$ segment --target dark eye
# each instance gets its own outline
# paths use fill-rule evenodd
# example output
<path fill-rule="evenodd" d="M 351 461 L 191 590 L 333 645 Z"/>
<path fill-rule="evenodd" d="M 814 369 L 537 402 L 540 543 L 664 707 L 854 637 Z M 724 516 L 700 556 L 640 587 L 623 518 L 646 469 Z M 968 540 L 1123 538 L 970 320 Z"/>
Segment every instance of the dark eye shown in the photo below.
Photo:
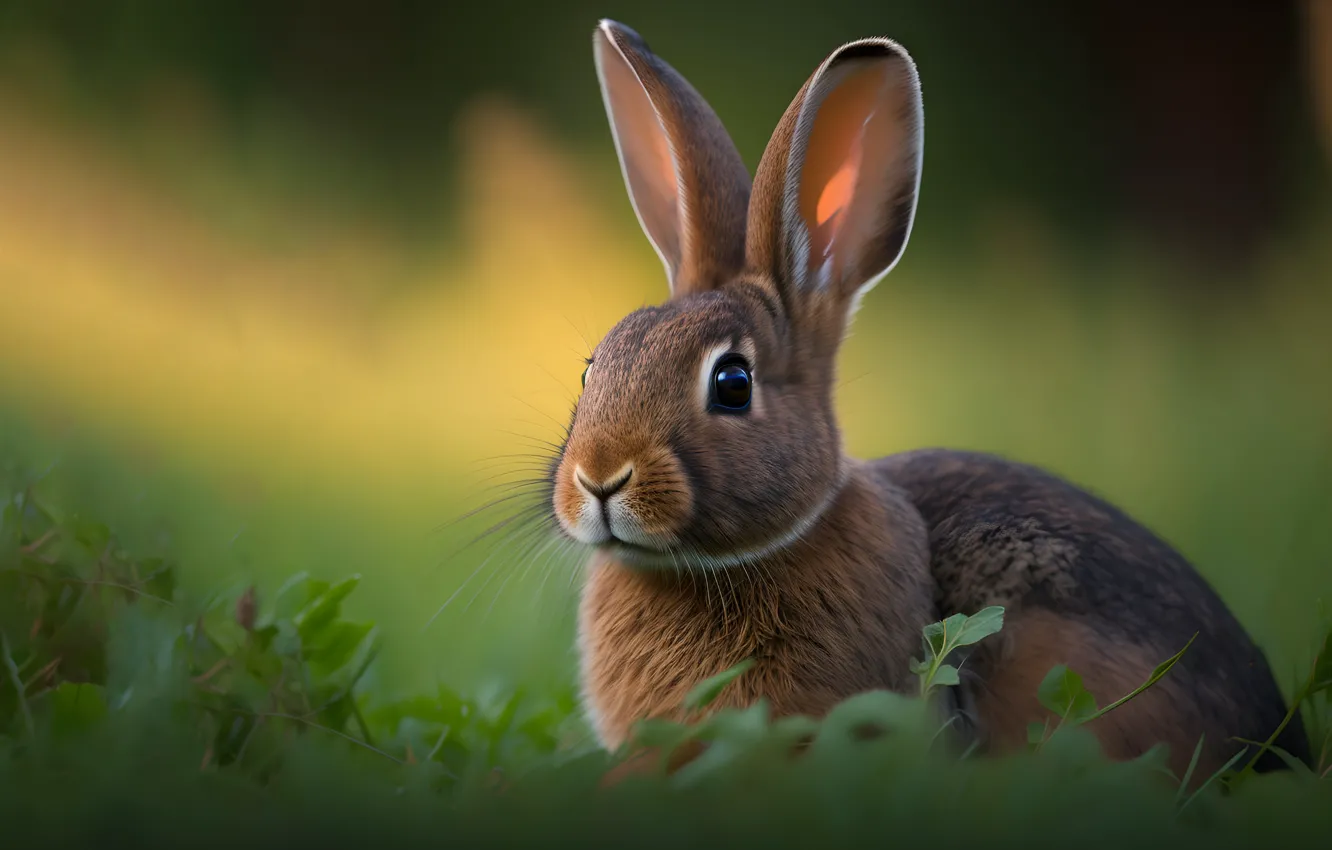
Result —
<path fill-rule="evenodd" d="M 742 359 L 727 359 L 718 364 L 713 375 L 713 402 L 714 408 L 730 412 L 742 412 L 750 406 L 752 382 L 749 367 Z"/>
<path fill-rule="evenodd" d="M 589 360 L 583 371 L 580 379 L 582 387 L 585 388 L 586 386 L 586 381 L 588 372 L 591 366 L 591 362 Z"/>

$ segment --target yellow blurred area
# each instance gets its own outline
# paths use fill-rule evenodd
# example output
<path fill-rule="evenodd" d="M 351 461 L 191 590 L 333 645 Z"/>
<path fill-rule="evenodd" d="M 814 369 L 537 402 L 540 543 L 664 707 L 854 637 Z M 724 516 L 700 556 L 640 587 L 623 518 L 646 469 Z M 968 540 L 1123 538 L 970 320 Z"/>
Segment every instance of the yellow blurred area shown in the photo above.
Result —
<path fill-rule="evenodd" d="M 296 204 L 244 211 L 262 221 L 281 221 L 284 238 L 270 243 L 219 223 L 108 146 L 7 91 L 0 99 L 0 387 L 22 399 L 51 401 L 73 414 L 125 426 L 161 445 L 204 455 L 223 469 L 248 466 L 405 498 L 429 492 L 472 460 L 528 449 L 523 434 L 549 437 L 566 417 L 587 348 L 627 311 L 665 297 L 665 284 L 625 204 L 551 143 L 529 117 L 499 99 L 477 101 L 462 119 L 461 250 L 409 263 L 404 237 L 369 220 L 342 220 Z M 1114 294 L 1093 314 L 1051 281 L 1071 272 L 1034 218 L 1000 208 L 975 249 L 975 266 L 987 269 L 983 285 L 937 293 L 912 257 L 867 300 L 846 351 L 840 396 L 851 449 L 866 455 L 937 442 L 976 445 L 1114 477 L 1116 451 L 1133 455 L 1133 466 L 1171 465 L 1177 442 L 1156 437 L 1169 429 L 1175 380 L 1164 367 L 1199 336 L 1219 360 L 1204 372 L 1221 376 L 1251 360 L 1312 372 L 1327 364 L 1329 350 L 1311 317 L 1327 314 L 1328 286 L 1310 286 L 1305 258 L 1274 256 L 1262 303 L 1200 317 L 1164 306 L 1139 264 L 1099 271 Z M 194 133 L 203 171 L 211 148 L 186 89 L 162 97 L 172 133 Z M 1106 416 L 1101 430 L 1069 418 Z M 242 182 L 231 194 L 258 206 Z"/>
<path fill-rule="evenodd" d="M 0 100 L 0 381 L 6 393 L 54 401 L 80 415 L 122 423 L 163 443 L 208 454 L 225 465 L 260 455 L 265 466 L 279 458 L 290 471 L 395 492 L 456 471 L 461 459 L 513 451 L 515 424 L 532 419 L 543 433 L 565 419 L 591 335 L 665 288 L 638 252 L 606 239 L 607 222 L 572 163 L 556 154 L 523 116 L 500 102 L 478 103 L 465 120 L 465 256 L 434 256 L 405 270 L 392 235 L 369 227 L 312 227 L 276 250 L 227 233 L 186 203 L 158 190 L 129 164 L 47 121 L 12 96 Z M 414 275 L 402 297 L 385 298 L 385 281 L 402 286 L 404 273 Z"/>

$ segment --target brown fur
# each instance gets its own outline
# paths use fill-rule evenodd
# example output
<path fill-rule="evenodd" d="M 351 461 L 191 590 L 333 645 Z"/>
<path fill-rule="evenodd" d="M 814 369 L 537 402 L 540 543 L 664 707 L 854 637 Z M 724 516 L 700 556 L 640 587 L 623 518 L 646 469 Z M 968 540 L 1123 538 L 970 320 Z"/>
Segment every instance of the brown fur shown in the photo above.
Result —
<path fill-rule="evenodd" d="M 608 747 L 624 744 L 634 722 L 647 716 L 687 720 L 682 703 L 687 692 L 700 681 L 751 657 L 757 665 L 724 691 L 714 706 L 746 706 L 762 695 L 776 714 L 821 715 L 849 693 L 878 688 L 904 690 L 913 679 L 907 668 L 911 655 L 920 651 L 919 629 L 931 619 L 933 584 L 929 573 L 923 523 L 896 490 L 877 482 L 856 466 L 827 517 L 798 544 L 753 568 L 708 572 L 643 571 L 604 556 L 594 560 L 580 611 L 583 676 L 598 735 Z M 899 571 L 868 571 L 862 568 L 866 554 L 881 562 L 901 564 Z"/>
<path fill-rule="evenodd" d="M 640 37 L 626 28 L 598 28 L 595 39 L 609 104 L 622 103 L 628 108 L 611 107 L 612 121 L 620 125 L 618 134 L 660 135 L 655 144 L 668 160 L 669 176 L 677 182 L 678 200 L 664 203 L 662 213 L 675 222 L 653 221 L 645 213 L 650 200 L 652 174 L 639 176 L 632 156 L 621 159 L 631 192 L 637 195 L 639 217 L 670 269 L 672 293 L 678 296 L 712 289 L 742 270 L 744 262 L 744 228 L 751 179 L 736 148 L 714 112 L 681 75 L 650 52 Z M 649 163 L 642 170 L 661 170 L 662 163 Z M 691 156 L 671 155 L 671 151 L 696 153 Z M 616 73 L 632 69 L 632 75 Z"/>
<path fill-rule="evenodd" d="M 1002 656 L 994 665 L 994 673 L 976 688 L 975 711 L 985 719 L 985 741 L 989 752 L 1012 752 L 1026 747 L 1029 723 L 1048 720 L 1052 729 L 1059 720 L 1041 705 L 1036 695 L 1043 680 L 1052 668 L 1062 663 L 1083 676 L 1083 684 L 1102 707 L 1130 693 L 1147 679 L 1162 657 L 1141 647 L 1121 644 L 1107 645 L 1104 637 L 1088 625 L 1037 607 L 1010 617 L 999 640 Z M 1158 741 L 1170 747 L 1168 764 L 1178 777 L 1184 774 L 1197 741 L 1188 729 L 1172 721 L 1192 698 L 1167 677 L 1128 703 L 1089 724 L 1108 756 L 1120 759 L 1137 758 Z M 1198 778 L 1205 778 L 1222 765 L 1217 749 L 1212 747 L 1198 765 Z"/>
<path fill-rule="evenodd" d="M 923 624 L 997 603 L 1007 609 L 1005 630 L 964 658 L 961 682 L 945 700 L 985 750 L 1003 753 L 1025 743 L 1028 724 L 1047 718 L 1036 692 L 1050 667 L 1063 662 L 1079 673 L 1101 705 L 1130 692 L 1196 632 L 1198 641 L 1165 681 L 1090 726 L 1110 756 L 1127 759 L 1165 742 L 1180 773 L 1203 734 L 1202 776 L 1222 763 L 1235 748 L 1228 736 L 1265 738 L 1286 709 L 1264 657 L 1214 592 L 1179 553 L 1114 507 L 1044 471 L 985 455 L 927 449 L 864 463 L 844 457 L 832 404 L 837 349 L 859 296 L 900 256 L 911 228 L 920 163 L 921 102 L 913 64 L 903 49 L 881 38 L 854 43 L 835 52 L 808 81 L 785 114 L 760 164 L 753 191 L 733 173 L 734 151 L 705 102 L 626 28 L 607 22 L 598 30 L 598 51 L 612 44 L 636 74 L 662 122 L 615 120 L 619 132 L 648 133 L 620 152 L 627 169 L 647 175 L 664 131 L 682 180 L 652 184 L 659 210 L 679 210 L 680 218 L 654 217 L 660 242 L 686 245 L 689 257 L 733 257 L 736 244 L 745 244 L 745 268 L 701 260 L 666 305 L 641 309 L 622 320 L 597 347 L 552 479 L 554 513 L 568 535 L 596 545 L 579 613 L 584 698 L 600 740 L 611 749 L 625 744 L 639 718 L 686 719 L 682 702 L 694 684 L 751 657 L 756 666 L 726 688 L 710 710 L 767 699 L 774 713 L 821 716 L 838 701 L 868 689 L 913 690 L 909 659 L 919 651 Z M 708 382 L 723 358 L 742 358 L 752 377 L 752 403 L 741 412 L 717 409 Z M 1307 754 L 1298 719 L 1278 743 L 1299 757 Z M 727 173 L 708 188 L 722 197 L 700 202 L 698 176 L 719 170 Z M 826 219 L 815 204 L 831 186 L 842 205 Z M 743 196 L 749 199 L 747 232 L 727 214 Z M 852 174 L 852 192 L 833 184 L 834 174 Z"/>

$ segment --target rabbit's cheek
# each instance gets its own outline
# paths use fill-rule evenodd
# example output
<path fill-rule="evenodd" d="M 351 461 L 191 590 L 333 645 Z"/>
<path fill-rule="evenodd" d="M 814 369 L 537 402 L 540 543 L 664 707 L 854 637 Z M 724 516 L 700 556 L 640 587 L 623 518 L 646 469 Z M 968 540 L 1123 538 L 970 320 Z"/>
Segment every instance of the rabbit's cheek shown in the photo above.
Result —
<path fill-rule="evenodd" d="M 677 457 L 669 449 L 662 448 L 645 452 L 635 467 L 635 476 L 625 491 L 612 499 L 610 514 L 613 534 L 620 539 L 654 548 L 660 548 L 673 542 L 689 520 L 693 506 L 692 488 Z"/>

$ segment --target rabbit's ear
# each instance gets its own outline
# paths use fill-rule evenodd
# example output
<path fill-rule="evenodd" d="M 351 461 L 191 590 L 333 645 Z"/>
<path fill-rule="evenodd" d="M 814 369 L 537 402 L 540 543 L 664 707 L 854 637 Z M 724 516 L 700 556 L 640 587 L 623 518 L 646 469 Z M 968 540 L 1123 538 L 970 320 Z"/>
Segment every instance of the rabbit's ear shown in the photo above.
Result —
<path fill-rule="evenodd" d="M 746 219 L 751 179 L 732 141 L 715 113 L 686 80 L 650 51 L 638 34 L 617 22 L 603 20 L 594 34 L 594 53 L 599 80 L 625 182 L 638 219 L 666 267 L 673 297 L 714 289 L 733 277 L 743 267 Z"/>
<path fill-rule="evenodd" d="M 763 155 L 755 182 L 749 217 L 748 258 L 752 267 L 770 273 L 781 288 L 809 307 L 809 299 L 851 308 L 866 291 L 894 266 L 906 246 L 914 216 L 921 173 L 923 118 L 919 79 L 913 62 L 905 50 L 891 40 L 876 38 L 853 42 L 835 51 L 810 78 L 788 109 Z"/>

